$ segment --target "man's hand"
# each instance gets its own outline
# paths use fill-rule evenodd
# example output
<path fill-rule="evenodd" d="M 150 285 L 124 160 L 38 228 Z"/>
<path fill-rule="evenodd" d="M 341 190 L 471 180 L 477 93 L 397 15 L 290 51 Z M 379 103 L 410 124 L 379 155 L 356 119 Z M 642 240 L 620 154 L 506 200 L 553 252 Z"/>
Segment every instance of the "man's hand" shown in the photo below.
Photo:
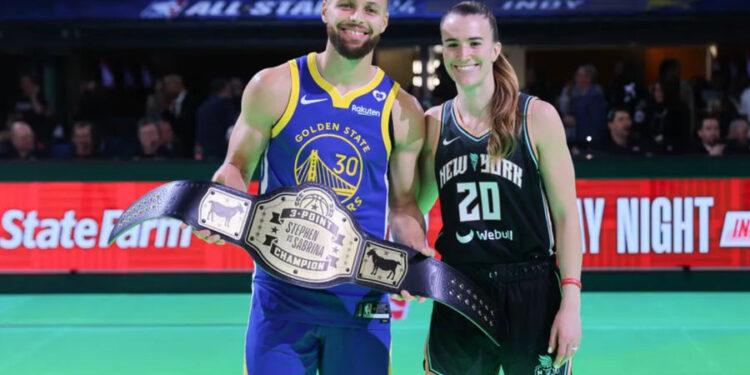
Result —
<path fill-rule="evenodd" d="M 709 148 L 709 155 L 712 156 L 722 156 L 724 152 L 725 146 L 724 144 L 717 144 Z"/>
<path fill-rule="evenodd" d="M 218 234 L 212 234 L 209 230 L 205 229 L 203 230 L 197 231 L 193 228 L 190 228 L 195 236 L 204 241 L 211 244 L 222 245 L 226 244 L 225 240 L 221 239 Z M 183 230 L 188 227 L 188 224 L 182 223 L 181 228 Z"/>
<path fill-rule="evenodd" d="M 427 301 L 426 297 L 416 296 L 412 296 L 407 290 L 402 290 L 400 294 L 391 294 L 391 298 L 398 300 L 402 300 L 411 301 L 415 299 L 420 303 Z M 419 252 L 428 257 L 434 257 L 436 252 L 432 247 L 426 246 L 423 248 L 418 250 Z"/>

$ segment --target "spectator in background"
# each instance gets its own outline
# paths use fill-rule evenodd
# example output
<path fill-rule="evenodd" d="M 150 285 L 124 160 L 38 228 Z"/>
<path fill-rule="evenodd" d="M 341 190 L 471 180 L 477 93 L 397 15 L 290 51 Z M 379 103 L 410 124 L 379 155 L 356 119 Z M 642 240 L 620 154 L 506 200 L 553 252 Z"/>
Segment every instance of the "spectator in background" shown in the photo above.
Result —
<path fill-rule="evenodd" d="M 689 116 L 687 107 L 681 102 L 677 96 L 668 97 L 664 91 L 661 83 L 657 81 L 651 88 L 650 93 L 645 112 L 645 125 L 642 132 L 643 136 L 642 139 L 648 139 L 654 146 L 655 152 L 662 154 L 675 154 L 687 151 L 686 147 L 690 142 Z"/>
<path fill-rule="evenodd" d="M 696 112 L 695 99 L 692 87 L 685 81 L 681 79 L 681 66 L 679 60 L 673 58 L 669 58 L 662 61 L 659 70 L 659 80 L 665 93 L 666 97 L 674 98 L 680 101 L 687 109 L 688 113 L 689 135 L 696 126 L 695 118 Z"/>
<path fill-rule="evenodd" d="M 231 87 L 227 81 L 222 79 L 214 79 L 211 83 L 211 96 L 204 102 L 200 106 L 197 113 L 197 141 L 201 153 L 202 159 L 209 160 L 223 160 L 227 148 L 226 131 L 236 121 L 238 114 L 235 110 L 232 101 L 232 94 Z"/>
<path fill-rule="evenodd" d="M 159 134 L 161 145 L 160 145 L 164 155 L 174 158 L 181 156 L 183 153 L 183 149 L 181 144 L 179 140 L 175 138 L 172 126 L 167 120 L 161 119 L 157 121 Z"/>
<path fill-rule="evenodd" d="M 646 151 L 642 145 L 633 138 L 632 133 L 632 120 L 628 107 L 622 106 L 615 106 L 607 113 L 607 122 L 608 132 L 607 136 L 603 137 L 599 143 L 599 151 L 604 154 L 615 155 L 641 155 Z"/>
<path fill-rule="evenodd" d="M 230 91 L 231 93 L 231 99 L 232 103 L 235 108 L 235 112 L 239 114 L 241 106 L 241 98 L 244 91 L 245 84 L 241 78 L 234 77 L 229 80 Z"/>
<path fill-rule="evenodd" d="M 750 154 L 750 126 L 747 119 L 743 118 L 737 118 L 730 123 L 729 130 L 729 134 L 727 138 L 726 150 L 725 155 L 746 155 Z"/>
<path fill-rule="evenodd" d="M 526 71 L 526 86 L 520 91 L 522 92 L 539 98 L 548 102 L 555 102 L 554 94 L 547 76 L 546 72 L 536 67 L 528 67 Z"/>
<path fill-rule="evenodd" d="M 99 158 L 101 155 L 97 146 L 97 142 L 95 142 L 94 131 L 92 123 L 84 121 L 79 121 L 73 124 L 72 132 L 71 143 L 58 145 L 53 148 L 53 156 L 56 158 L 64 158 L 87 159 Z"/>
<path fill-rule="evenodd" d="M 139 146 L 138 152 L 134 155 L 133 160 L 147 160 L 160 159 L 167 156 L 162 147 L 159 133 L 159 129 L 157 125 L 158 121 L 146 118 L 139 121 L 138 126 L 138 134 L 137 134 Z"/>
<path fill-rule="evenodd" d="M 711 116 L 705 116 L 700 122 L 699 128 L 696 133 L 698 137 L 698 143 L 694 145 L 693 152 L 694 154 L 698 154 L 714 156 L 720 156 L 724 154 L 725 145 L 720 143 L 719 144 L 720 134 L 720 129 L 719 118 Z"/>
<path fill-rule="evenodd" d="M 145 116 L 149 118 L 155 118 L 160 116 L 168 109 L 169 105 L 168 100 L 165 95 L 163 79 L 157 79 L 154 83 L 153 88 L 153 92 L 148 95 L 146 99 L 145 110 Z"/>
<path fill-rule="evenodd" d="M 80 159 L 90 159 L 99 157 L 99 151 L 97 146 L 97 142 L 95 142 L 94 129 L 92 123 L 88 122 L 76 122 L 73 127 L 72 137 L 73 149 L 73 157 Z"/>
<path fill-rule="evenodd" d="M 181 76 L 174 74 L 163 77 L 163 89 L 165 98 L 168 100 L 169 105 L 162 117 L 171 123 L 174 130 L 184 148 L 182 157 L 192 157 L 196 143 L 195 140 L 197 100 L 186 89 Z"/>
<path fill-rule="evenodd" d="M 607 98 L 610 105 L 614 107 L 626 107 L 632 116 L 633 127 L 632 132 L 636 133 L 639 138 L 643 138 L 642 135 L 646 127 L 646 123 L 645 108 L 647 104 L 647 98 L 646 91 L 637 75 L 634 64 L 629 61 L 622 60 L 617 62 L 614 68 L 614 76 L 612 84 L 609 88 L 607 94 Z"/>
<path fill-rule="evenodd" d="M 10 124 L 10 144 L 3 146 L 2 158 L 6 159 L 27 160 L 33 160 L 42 156 L 41 153 L 37 149 L 35 142 L 35 135 L 31 126 L 23 121 L 15 121 Z"/>
<path fill-rule="evenodd" d="M 75 114 L 74 118 L 101 124 L 111 113 L 109 112 L 110 108 L 107 102 L 107 97 L 95 79 L 86 79 L 80 83 L 80 90 L 81 94 L 78 102 L 76 114 Z"/>
<path fill-rule="evenodd" d="M 52 135 L 52 112 L 48 105 L 47 101 L 42 94 L 38 80 L 30 75 L 24 75 L 19 79 L 20 97 L 16 100 L 13 111 L 20 114 L 23 122 L 29 125 L 37 136 L 38 140 L 45 142 L 49 141 Z"/>
<path fill-rule="evenodd" d="M 575 148 L 585 148 L 593 142 L 598 142 L 600 137 L 604 134 L 606 121 L 607 103 L 602 88 L 595 83 L 597 71 L 593 65 L 587 64 L 579 67 L 575 75 L 573 87 L 569 86 L 564 89 L 560 99 L 561 106 L 567 107 L 561 109 L 563 116 L 563 123 L 568 130 L 569 140 L 573 146 L 571 150 L 574 155 L 580 152 Z"/>

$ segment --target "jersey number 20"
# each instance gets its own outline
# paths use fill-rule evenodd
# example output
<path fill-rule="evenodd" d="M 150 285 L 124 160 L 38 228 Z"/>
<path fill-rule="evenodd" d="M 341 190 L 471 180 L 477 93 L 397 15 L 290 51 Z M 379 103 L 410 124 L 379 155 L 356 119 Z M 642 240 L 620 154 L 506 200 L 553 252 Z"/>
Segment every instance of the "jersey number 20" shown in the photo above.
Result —
<path fill-rule="evenodd" d="M 501 220 L 500 200 L 499 188 L 496 182 L 463 182 L 457 184 L 457 190 L 459 194 L 468 193 L 464 199 L 459 204 L 459 218 L 461 222 L 485 220 L 485 221 L 494 220 L 498 221 Z M 474 204 L 478 196 L 479 198 L 479 204 Z"/>

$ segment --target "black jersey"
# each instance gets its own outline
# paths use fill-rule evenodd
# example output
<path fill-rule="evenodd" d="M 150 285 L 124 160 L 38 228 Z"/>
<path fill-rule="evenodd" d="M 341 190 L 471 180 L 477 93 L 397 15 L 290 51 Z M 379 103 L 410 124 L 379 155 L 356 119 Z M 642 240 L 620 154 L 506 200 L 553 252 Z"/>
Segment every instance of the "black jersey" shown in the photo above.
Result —
<path fill-rule="evenodd" d="M 506 158 L 491 158 L 487 153 L 489 132 L 478 139 L 462 129 L 455 117 L 453 100 L 447 101 L 443 107 L 441 119 L 441 133 L 435 156 L 435 176 L 438 184 L 443 226 L 436 242 L 436 248 L 448 263 L 499 263 L 518 262 L 550 255 L 553 250 L 553 229 L 537 161 L 527 134 L 526 113 L 532 97 L 520 93 L 519 100 L 519 112 L 521 116 L 521 126 L 516 141 L 515 151 Z"/>

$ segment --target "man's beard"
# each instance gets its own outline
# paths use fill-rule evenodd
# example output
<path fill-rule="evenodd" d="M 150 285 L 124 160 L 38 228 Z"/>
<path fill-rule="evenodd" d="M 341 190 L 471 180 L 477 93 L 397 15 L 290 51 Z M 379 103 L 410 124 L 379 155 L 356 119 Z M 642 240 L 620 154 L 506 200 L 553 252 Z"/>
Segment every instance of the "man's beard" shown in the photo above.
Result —
<path fill-rule="evenodd" d="M 338 53 L 344 57 L 351 60 L 360 59 L 364 57 L 372 51 L 380 40 L 380 35 L 376 35 L 366 41 L 359 47 L 352 48 L 347 46 L 340 34 L 335 31 L 333 26 L 328 25 L 327 30 L 328 38 Z"/>

